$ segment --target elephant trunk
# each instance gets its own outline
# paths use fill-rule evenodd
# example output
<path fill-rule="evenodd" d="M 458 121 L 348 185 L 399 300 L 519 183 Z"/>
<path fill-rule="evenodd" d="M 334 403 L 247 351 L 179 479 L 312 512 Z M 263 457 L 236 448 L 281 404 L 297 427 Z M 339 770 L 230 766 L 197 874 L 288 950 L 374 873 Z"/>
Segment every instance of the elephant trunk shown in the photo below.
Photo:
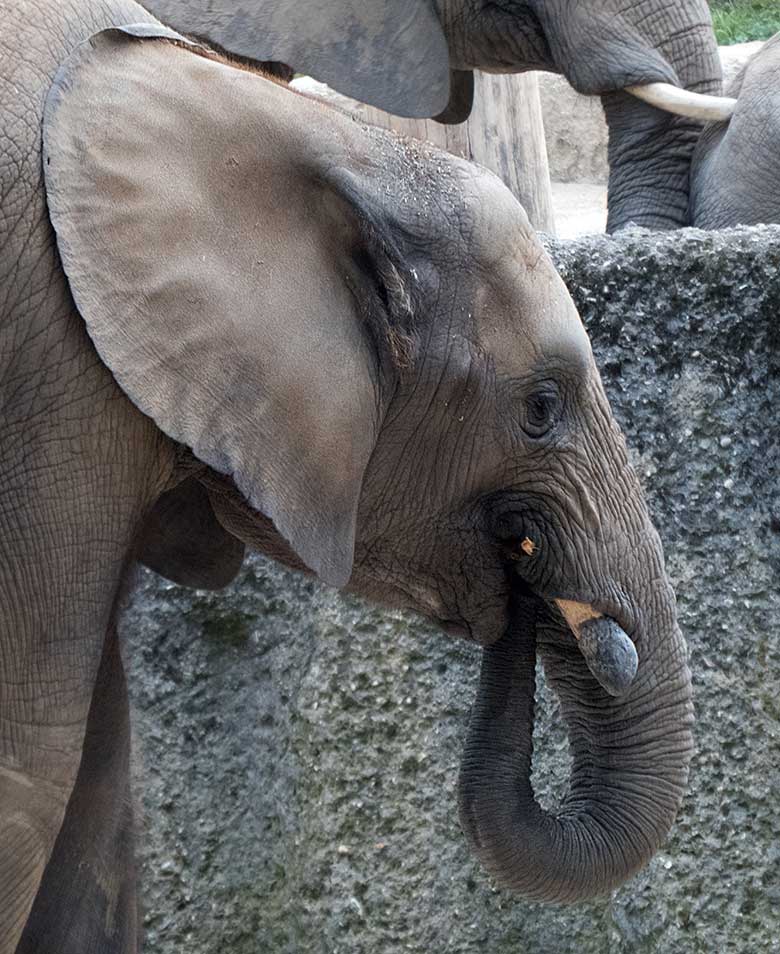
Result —
<path fill-rule="evenodd" d="M 607 232 L 613 233 L 632 224 L 656 230 L 672 230 L 689 225 L 689 182 L 691 159 L 704 123 L 697 119 L 671 115 L 647 104 L 625 92 L 617 92 L 601 96 L 609 131 L 608 156 L 609 171 Z"/>
<path fill-rule="evenodd" d="M 608 159 L 609 173 L 607 231 L 614 232 L 632 223 L 652 229 L 675 229 L 689 225 L 689 179 L 692 156 L 705 120 L 687 115 L 675 116 L 638 100 L 627 92 L 602 90 L 602 102 L 609 131 Z M 718 97 L 722 90 L 722 73 L 718 48 L 707 3 L 703 0 L 692 0 L 684 4 L 667 4 L 663 16 L 658 13 L 657 22 L 664 25 L 652 39 L 655 49 L 675 71 L 675 83 L 682 90 Z M 653 3 L 637 3 L 637 12 L 651 12 Z M 641 78 L 637 83 L 644 86 L 649 80 Z"/>
<path fill-rule="evenodd" d="M 640 667 L 630 692 L 621 698 L 610 697 L 592 677 L 572 636 L 562 634 L 559 626 L 538 622 L 536 605 L 527 603 L 515 614 L 503 639 L 485 650 L 477 700 L 461 769 L 460 792 L 461 821 L 477 855 L 500 884 L 528 898 L 541 901 L 572 902 L 602 894 L 622 883 L 648 861 L 670 829 L 684 792 L 692 749 L 692 715 L 690 678 L 681 637 L 673 616 L 663 633 L 646 634 L 639 639 Z M 538 645 L 549 681 L 559 696 L 568 729 L 573 763 L 569 791 L 556 815 L 543 810 L 536 801 L 530 780 L 532 753 L 536 650 Z"/>

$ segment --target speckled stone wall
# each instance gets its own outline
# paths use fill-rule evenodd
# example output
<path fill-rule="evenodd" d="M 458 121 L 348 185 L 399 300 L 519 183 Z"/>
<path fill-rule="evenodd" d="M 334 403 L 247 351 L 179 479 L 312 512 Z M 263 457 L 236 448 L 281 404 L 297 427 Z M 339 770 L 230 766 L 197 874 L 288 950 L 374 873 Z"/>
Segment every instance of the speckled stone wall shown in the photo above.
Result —
<path fill-rule="evenodd" d="M 399 614 L 375 611 L 253 557 L 232 587 L 219 595 L 184 591 L 146 573 L 122 624 L 133 692 L 146 949 L 164 954 L 474 954 L 564 954 L 780 952 L 780 228 L 721 233 L 625 234 L 550 246 L 588 327 L 615 412 L 628 436 L 665 548 L 692 657 L 698 741 L 689 794 L 671 838 L 647 869 L 608 900 L 566 908 L 523 903 L 495 889 L 467 851 L 454 808 L 457 769 L 477 674 L 478 652 Z M 566 746 L 554 702 L 545 690 L 537 730 L 537 784 L 551 804 L 567 774 Z"/>

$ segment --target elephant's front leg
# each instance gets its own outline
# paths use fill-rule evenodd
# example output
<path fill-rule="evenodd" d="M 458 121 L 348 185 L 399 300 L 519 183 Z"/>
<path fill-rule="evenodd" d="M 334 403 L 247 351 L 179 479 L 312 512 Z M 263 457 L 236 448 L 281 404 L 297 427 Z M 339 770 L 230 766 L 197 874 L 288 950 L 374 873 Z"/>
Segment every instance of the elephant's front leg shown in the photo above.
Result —
<path fill-rule="evenodd" d="M 65 384 L 51 373 L 44 385 L 8 388 L 13 397 L 40 402 L 51 379 L 57 386 L 46 409 L 23 420 L 5 419 L 0 430 L 0 764 L 0 954 L 15 954 L 61 828 L 81 765 L 88 717 L 107 633 L 138 524 L 170 472 L 167 444 L 153 425 L 120 395 L 73 321 L 80 338 L 68 367 L 75 375 Z M 70 857 L 69 878 L 78 884 L 80 857 Z M 58 939 L 46 949 L 51 954 L 64 954 Z M 84 946 L 78 954 L 92 954 L 103 949 Z"/>
<path fill-rule="evenodd" d="M 85 954 L 92 951 L 102 954 L 126 954 L 137 951 L 137 920 L 133 842 L 133 824 L 130 788 L 130 727 L 127 689 L 116 629 L 112 621 L 105 645 L 90 710 L 79 772 L 58 837 L 16 954 Z M 78 858 L 78 872 L 74 878 L 73 861 Z"/>
<path fill-rule="evenodd" d="M 65 786 L 52 786 L 19 769 L 11 768 L 7 764 L 0 769 L 0 872 L 0 951 L 4 954 L 13 954 L 45 867 L 58 825 L 64 813 L 67 791 Z"/>

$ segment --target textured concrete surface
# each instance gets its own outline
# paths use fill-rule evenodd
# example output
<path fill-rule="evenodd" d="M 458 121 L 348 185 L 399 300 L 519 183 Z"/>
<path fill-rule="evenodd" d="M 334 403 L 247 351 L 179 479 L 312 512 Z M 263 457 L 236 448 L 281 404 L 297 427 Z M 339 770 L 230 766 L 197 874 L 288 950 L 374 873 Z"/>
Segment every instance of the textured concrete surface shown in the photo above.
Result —
<path fill-rule="evenodd" d="M 575 92 L 563 77 L 549 73 L 539 73 L 539 87 L 544 123 L 550 174 L 553 183 L 564 182 L 606 183 L 608 178 L 607 152 L 608 132 L 599 97 L 586 97 Z M 724 90 L 728 88 L 735 76 L 746 62 L 763 45 L 762 41 L 720 47 L 724 81 Z M 568 233 L 562 232 L 559 227 L 559 234 L 565 237 Z M 559 220 L 556 209 L 556 225 Z"/>
<path fill-rule="evenodd" d="M 495 889 L 466 850 L 455 812 L 454 786 L 478 665 L 478 651 L 399 615 L 372 610 L 254 558 L 225 593 L 187 592 L 145 573 L 123 623 L 134 706 L 146 949 L 164 954 L 474 954 L 624 954 L 780 952 L 780 507 L 778 425 L 780 384 L 780 228 L 723 233 L 625 234 L 553 245 L 553 252 L 585 318 L 614 409 L 629 438 L 665 546 L 691 654 L 698 722 L 690 791 L 672 836 L 648 868 L 609 899 L 567 908 L 522 903 Z M 555 705 L 544 689 L 534 768 L 545 804 L 552 804 L 566 777 L 566 747 Z"/>

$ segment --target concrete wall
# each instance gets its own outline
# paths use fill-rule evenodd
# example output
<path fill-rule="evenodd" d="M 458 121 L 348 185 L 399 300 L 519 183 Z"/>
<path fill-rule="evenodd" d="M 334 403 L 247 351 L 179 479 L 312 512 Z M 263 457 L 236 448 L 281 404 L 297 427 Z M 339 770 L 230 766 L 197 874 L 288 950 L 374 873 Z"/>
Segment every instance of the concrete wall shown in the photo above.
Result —
<path fill-rule="evenodd" d="M 478 652 L 399 614 L 378 612 L 254 558 L 224 594 L 189 593 L 145 573 L 122 626 L 130 666 L 136 737 L 137 784 L 143 812 L 139 838 L 148 950 L 165 954 L 559 954 L 777 952 L 780 947 L 780 606 L 780 428 L 780 228 L 725 233 L 624 234 L 551 247 L 584 316 L 614 409 L 629 438 L 667 554 L 694 673 L 697 748 L 688 797 L 670 839 L 648 868 L 609 899 L 566 908 L 522 903 L 495 888 L 467 851 L 456 817 L 454 784 L 477 673 Z M 566 776 L 566 747 L 554 701 L 543 691 L 535 770 L 544 799 L 553 802 Z"/>

